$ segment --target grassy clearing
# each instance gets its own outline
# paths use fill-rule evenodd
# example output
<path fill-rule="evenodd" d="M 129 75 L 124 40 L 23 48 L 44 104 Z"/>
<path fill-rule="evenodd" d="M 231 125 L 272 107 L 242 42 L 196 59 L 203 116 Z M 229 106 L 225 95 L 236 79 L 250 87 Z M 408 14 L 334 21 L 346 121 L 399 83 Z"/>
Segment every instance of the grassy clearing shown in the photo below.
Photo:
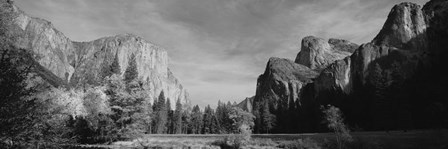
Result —
<path fill-rule="evenodd" d="M 347 148 L 368 149 L 434 149 L 441 149 L 448 148 L 448 130 L 428 130 L 424 131 L 412 131 L 404 132 L 400 131 L 382 132 L 355 132 L 351 133 L 355 141 L 347 145 Z M 103 146 L 101 147 L 116 148 L 142 148 L 145 146 L 149 148 L 163 149 L 166 148 L 203 148 L 208 149 L 221 148 L 215 143 L 224 140 L 224 139 L 230 135 L 225 134 L 213 135 L 146 135 L 143 139 L 139 139 L 132 141 L 115 142 L 113 145 Z M 311 134 L 272 134 L 252 135 L 252 141 L 241 147 L 250 149 L 267 148 L 337 148 L 334 143 L 335 136 L 331 133 L 313 133 Z"/>

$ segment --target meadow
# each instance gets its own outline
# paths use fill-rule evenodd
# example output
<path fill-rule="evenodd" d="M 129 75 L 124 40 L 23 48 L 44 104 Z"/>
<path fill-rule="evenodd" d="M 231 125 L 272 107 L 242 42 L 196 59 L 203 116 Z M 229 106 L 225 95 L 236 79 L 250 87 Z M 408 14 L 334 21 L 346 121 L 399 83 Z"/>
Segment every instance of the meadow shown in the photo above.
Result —
<path fill-rule="evenodd" d="M 383 131 L 373 132 L 352 132 L 351 135 L 355 138 L 353 142 L 347 144 L 344 148 L 373 149 L 443 149 L 448 148 L 448 130 L 416 130 L 414 131 L 393 131 L 387 132 Z M 122 141 L 116 142 L 111 145 L 88 145 L 81 146 L 87 148 L 146 148 L 163 149 L 168 148 L 181 149 L 186 148 L 217 149 L 222 148 L 215 143 L 232 136 L 229 134 L 206 134 L 202 135 L 196 134 L 183 134 L 179 135 L 169 134 L 151 134 L 141 137 L 143 138 L 130 141 Z M 256 134 L 252 135 L 251 141 L 240 147 L 243 148 L 256 149 L 261 148 L 324 148 L 337 148 L 334 141 L 335 137 L 333 133 L 309 133 L 307 134 Z"/>

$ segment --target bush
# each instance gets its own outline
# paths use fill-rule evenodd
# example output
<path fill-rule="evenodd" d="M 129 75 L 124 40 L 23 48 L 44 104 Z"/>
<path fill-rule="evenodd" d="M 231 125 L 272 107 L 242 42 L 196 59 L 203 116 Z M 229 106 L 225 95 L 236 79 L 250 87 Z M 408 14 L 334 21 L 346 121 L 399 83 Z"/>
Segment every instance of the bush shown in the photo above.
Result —
<path fill-rule="evenodd" d="M 321 108 L 323 111 L 325 118 L 324 122 L 326 123 L 328 128 L 334 132 L 336 136 L 336 141 L 339 149 L 340 149 L 344 148 L 345 144 L 353 141 L 353 140 L 352 136 L 348 133 L 350 132 L 346 125 L 343 123 L 343 119 L 342 112 L 336 107 L 328 105 L 326 108 L 322 107 Z"/>
<path fill-rule="evenodd" d="M 229 113 L 229 119 L 231 119 L 232 120 L 233 132 L 234 133 L 240 134 L 242 141 L 242 142 L 246 143 L 250 141 L 252 132 L 252 128 L 254 125 L 254 120 L 255 116 L 252 114 L 243 110 L 242 109 L 237 107 L 233 107 Z"/>

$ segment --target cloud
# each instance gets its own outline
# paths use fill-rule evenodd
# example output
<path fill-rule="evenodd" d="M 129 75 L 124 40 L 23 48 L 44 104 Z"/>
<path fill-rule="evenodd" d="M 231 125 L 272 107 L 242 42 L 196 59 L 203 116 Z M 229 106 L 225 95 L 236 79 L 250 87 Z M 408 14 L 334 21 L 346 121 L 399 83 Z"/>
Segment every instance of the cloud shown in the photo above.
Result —
<path fill-rule="evenodd" d="M 370 41 L 380 29 L 393 5 L 400 3 L 400 0 L 300 0 L 136 0 L 132 1 L 112 0 L 20 0 L 15 3 L 30 15 L 46 19 L 50 21 L 70 38 L 77 41 L 89 41 L 105 36 L 126 33 L 132 33 L 138 35 L 167 49 L 170 57 L 170 66 L 175 75 L 190 92 L 193 103 L 203 106 L 207 104 L 216 105 L 218 100 L 225 101 L 238 101 L 255 94 L 256 78 L 264 71 L 268 57 L 281 57 L 293 59 L 299 51 L 301 38 L 310 35 L 326 38 L 336 37 L 346 39 L 359 43 L 364 43 Z M 419 4 L 424 4 L 427 0 L 410 0 Z"/>

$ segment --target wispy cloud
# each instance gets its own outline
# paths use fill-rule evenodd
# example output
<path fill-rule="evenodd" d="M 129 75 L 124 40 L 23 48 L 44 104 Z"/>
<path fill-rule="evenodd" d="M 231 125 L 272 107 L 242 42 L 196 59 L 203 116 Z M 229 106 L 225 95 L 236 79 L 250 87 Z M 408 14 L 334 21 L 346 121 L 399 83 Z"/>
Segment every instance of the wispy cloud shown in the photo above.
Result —
<path fill-rule="evenodd" d="M 400 0 L 302 0 L 168 0 L 137 0 L 131 1 L 113 0 L 19 0 L 15 3 L 30 15 L 46 19 L 50 21 L 70 38 L 77 41 L 87 41 L 106 36 L 125 33 L 132 33 L 143 37 L 166 48 L 170 57 L 171 69 L 189 91 L 191 95 L 193 103 L 203 106 L 207 104 L 216 104 L 218 100 L 227 101 L 237 101 L 255 94 L 256 80 L 259 74 L 263 73 L 268 58 L 273 56 L 293 59 L 299 51 L 300 41 L 304 36 L 313 35 L 325 38 L 333 37 L 346 39 L 359 43 L 369 42 L 380 29 L 393 5 L 400 3 Z M 422 5 L 429 0 L 409 0 Z"/>

